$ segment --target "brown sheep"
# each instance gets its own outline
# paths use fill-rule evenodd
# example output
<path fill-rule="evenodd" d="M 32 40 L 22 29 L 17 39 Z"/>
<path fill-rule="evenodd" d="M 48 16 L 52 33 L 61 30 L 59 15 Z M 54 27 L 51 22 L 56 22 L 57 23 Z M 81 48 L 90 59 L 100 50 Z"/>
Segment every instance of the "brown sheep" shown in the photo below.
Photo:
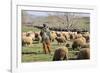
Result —
<path fill-rule="evenodd" d="M 89 32 L 85 32 L 81 35 L 86 39 L 86 42 L 89 42 L 90 40 L 90 36 Z"/>
<path fill-rule="evenodd" d="M 35 39 L 33 40 L 40 42 L 41 40 L 40 32 L 34 32 L 35 35 Z"/>
<path fill-rule="evenodd" d="M 66 43 L 66 40 L 64 36 L 60 36 L 62 37 L 56 37 L 56 39 L 59 45 L 62 43 Z"/>
<path fill-rule="evenodd" d="M 50 38 L 51 42 L 53 42 L 57 36 L 55 31 L 51 31 L 53 32 L 50 32 Z"/>
<path fill-rule="evenodd" d="M 78 54 L 77 59 L 81 60 L 82 59 L 90 59 L 90 48 L 82 48 Z"/>
<path fill-rule="evenodd" d="M 62 36 L 61 32 L 56 31 L 58 32 L 56 32 L 57 37 L 61 37 Z"/>
<path fill-rule="evenodd" d="M 22 32 L 22 36 L 26 36 L 27 32 Z"/>
<path fill-rule="evenodd" d="M 31 46 L 33 42 L 32 37 L 28 35 L 26 36 L 22 36 L 22 46 L 26 45 Z"/>
<path fill-rule="evenodd" d="M 27 31 L 29 32 L 22 32 L 22 37 L 25 36 L 31 36 L 33 41 L 34 39 L 35 41 L 35 33 L 31 31 Z"/>
<path fill-rule="evenodd" d="M 32 37 L 32 40 L 35 40 L 35 33 L 33 32 L 31 34 L 30 32 L 30 36 Z"/>
<path fill-rule="evenodd" d="M 65 40 L 70 40 L 70 37 L 69 32 L 61 32 L 61 34 L 67 39 Z"/>
<path fill-rule="evenodd" d="M 90 43 L 85 43 L 85 44 L 80 47 L 82 48 L 90 48 Z"/>
<path fill-rule="evenodd" d="M 70 34 L 70 40 L 71 40 L 75 39 L 75 35 L 74 34 Z"/>
<path fill-rule="evenodd" d="M 62 47 L 60 48 L 55 50 L 53 58 L 53 62 L 54 61 L 67 60 L 68 60 L 68 48 L 66 47 Z"/>
<path fill-rule="evenodd" d="M 83 37 L 82 36 L 82 34 L 80 33 L 76 35 L 75 34 L 75 39 Z"/>
<path fill-rule="evenodd" d="M 76 39 L 73 41 L 72 47 L 74 51 L 75 48 L 81 47 L 86 44 L 86 39 L 84 37 L 81 37 Z"/>
<path fill-rule="evenodd" d="M 69 34 L 70 40 L 76 39 L 75 38 L 77 34 L 77 32 L 73 32 L 69 31 Z"/>

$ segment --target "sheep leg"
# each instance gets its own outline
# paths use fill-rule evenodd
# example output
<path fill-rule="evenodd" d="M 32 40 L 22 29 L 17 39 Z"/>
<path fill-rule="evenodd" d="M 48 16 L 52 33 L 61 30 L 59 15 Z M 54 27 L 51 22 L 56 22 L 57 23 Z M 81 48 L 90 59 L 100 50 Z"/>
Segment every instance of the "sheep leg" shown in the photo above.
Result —
<path fill-rule="evenodd" d="M 31 47 L 33 42 L 30 42 L 29 45 L 29 47 Z"/>
<path fill-rule="evenodd" d="M 53 61 L 56 61 L 55 56 L 54 54 Z"/>
<path fill-rule="evenodd" d="M 64 59 L 62 60 L 68 60 L 68 56 L 65 55 Z"/>
<path fill-rule="evenodd" d="M 58 41 L 58 45 L 61 45 L 59 43 Z"/>
<path fill-rule="evenodd" d="M 31 44 L 27 45 L 30 47 L 31 47 Z"/>

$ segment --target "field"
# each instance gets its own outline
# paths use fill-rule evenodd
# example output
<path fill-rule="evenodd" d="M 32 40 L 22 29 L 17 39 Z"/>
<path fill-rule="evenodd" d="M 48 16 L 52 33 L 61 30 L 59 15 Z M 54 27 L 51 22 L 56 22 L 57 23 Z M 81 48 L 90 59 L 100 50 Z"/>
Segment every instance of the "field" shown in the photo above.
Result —
<path fill-rule="evenodd" d="M 74 31 L 78 32 L 78 31 L 80 32 L 85 31 L 90 32 L 90 15 L 89 13 L 73 12 L 55 12 L 49 11 L 51 12 L 47 11 L 45 11 L 47 12 L 43 11 L 22 10 L 22 32 L 28 32 L 32 31 L 33 33 L 36 32 L 41 31 L 41 27 L 43 27 L 43 24 L 46 24 L 49 28 L 52 32 L 52 30 L 56 32 L 57 31 L 67 31 L 76 32 Z M 51 43 L 51 46 L 52 50 L 51 54 L 44 54 L 43 51 L 43 47 L 42 43 L 37 41 L 33 41 L 33 43 L 30 47 L 28 46 L 22 46 L 22 62 L 37 62 L 48 61 L 52 61 L 54 53 L 55 50 L 59 48 L 58 47 L 66 46 L 66 44 L 67 44 L 71 45 L 68 47 L 69 51 L 68 57 L 69 55 L 69 60 L 75 60 L 77 55 L 79 51 L 79 49 L 77 48 L 74 50 L 72 50 L 72 44 L 73 40 L 68 41 L 67 39 L 66 42 L 66 43 L 59 45 L 58 44 L 56 40 L 55 41 Z M 33 40 L 32 38 L 31 40 Z"/>
<path fill-rule="evenodd" d="M 37 62 L 48 61 L 52 61 L 53 57 L 53 56 L 55 49 L 59 48 L 57 47 L 65 46 L 65 44 L 59 45 L 58 46 L 56 39 L 55 41 L 51 43 L 52 49 L 52 50 L 51 54 L 45 54 L 43 53 L 42 44 L 40 41 L 39 43 L 36 41 L 34 41 L 33 45 L 29 47 L 27 46 L 23 46 L 22 49 L 22 62 L 35 62 L 39 61 Z M 72 60 L 76 58 L 76 53 L 77 55 L 78 50 L 74 51 L 69 47 L 69 59 Z M 39 29 L 30 27 L 25 27 L 25 25 L 22 29 L 22 32 L 25 32 L 26 30 L 26 32 L 31 30 L 32 31 L 41 31 Z M 71 44 L 73 42 L 68 41 L 66 42 Z"/>

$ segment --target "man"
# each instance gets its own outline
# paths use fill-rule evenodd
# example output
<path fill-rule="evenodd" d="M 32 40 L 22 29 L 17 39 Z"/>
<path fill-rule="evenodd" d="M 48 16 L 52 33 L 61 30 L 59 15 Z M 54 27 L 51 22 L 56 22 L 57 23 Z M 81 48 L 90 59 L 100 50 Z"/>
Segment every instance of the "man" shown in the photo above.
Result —
<path fill-rule="evenodd" d="M 50 45 L 51 47 L 50 40 L 50 31 L 47 25 L 45 24 L 43 24 L 43 27 L 40 34 L 42 38 L 43 48 L 44 53 L 47 54 L 47 50 L 50 54 L 51 52 L 51 50 Z"/>

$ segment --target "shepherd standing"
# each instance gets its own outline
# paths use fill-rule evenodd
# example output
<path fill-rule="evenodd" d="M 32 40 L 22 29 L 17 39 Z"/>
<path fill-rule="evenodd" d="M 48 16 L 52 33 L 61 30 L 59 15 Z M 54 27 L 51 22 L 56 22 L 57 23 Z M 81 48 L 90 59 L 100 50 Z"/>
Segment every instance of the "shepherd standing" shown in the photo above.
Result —
<path fill-rule="evenodd" d="M 50 36 L 50 31 L 47 25 L 45 24 L 43 24 L 43 27 L 40 33 L 41 37 L 42 37 L 43 49 L 43 50 L 45 54 L 49 53 L 50 55 L 51 51 L 51 47 Z"/>

